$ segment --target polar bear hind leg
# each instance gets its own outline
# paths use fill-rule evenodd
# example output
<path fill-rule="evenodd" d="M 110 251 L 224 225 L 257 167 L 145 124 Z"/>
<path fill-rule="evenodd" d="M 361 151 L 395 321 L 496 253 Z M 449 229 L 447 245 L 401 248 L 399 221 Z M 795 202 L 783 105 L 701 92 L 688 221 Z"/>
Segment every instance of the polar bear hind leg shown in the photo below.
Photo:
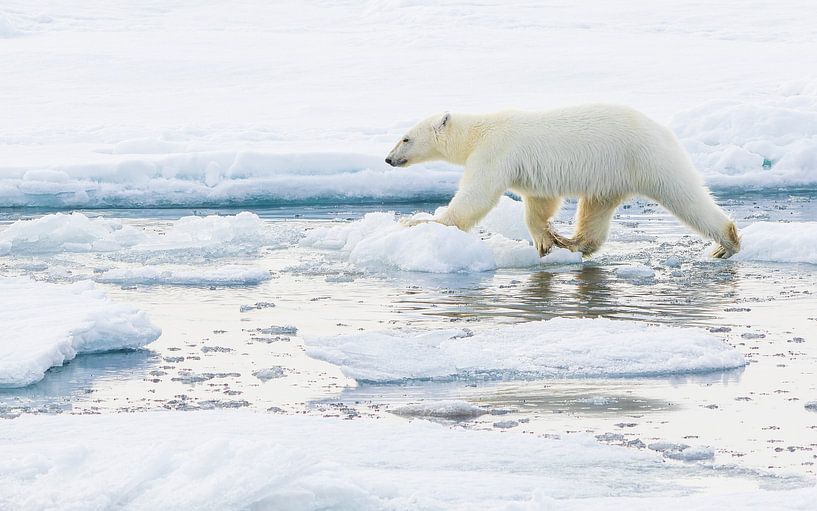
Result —
<path fill-rule="evenodd" d="M 559 246 L 573 251 L 577 251 L 587 256 L 598 250 L 607 238 L 612 217 L 616 209 L 624 198 L 619 196 L 613 197 L 587 197 L 580 198 L 576 216 L 576 231 L 573 238 L 566 238 L 557 234 L 553 234 L 555 243 Z"/>
<path fill-rule="evenodd" d="M 664 207 L 678 219 L 705 237 L 719 243 L 718 247 L 713 251 L 712 256 L 718 258 L 729 258 L 740 250 L 740 237 L 735 224 L 714 201 L 704 186 L 698 186 L 694 188 L 688 186 L 679 188 L 675 187 L 667 187 L 668 193 L 654 193 L 650 196 Z"/>
<path fill-rule="evenodd" d="M 560 208 L 562 200 L 560 197 L 544 198 L 526 196 L 522 198 L 525 206 L 525 219 L 529 232 L 540 257 L 542 257 L 550 251 L 555 242 L 554 236 L 550 226 L 550 220 Z"/>

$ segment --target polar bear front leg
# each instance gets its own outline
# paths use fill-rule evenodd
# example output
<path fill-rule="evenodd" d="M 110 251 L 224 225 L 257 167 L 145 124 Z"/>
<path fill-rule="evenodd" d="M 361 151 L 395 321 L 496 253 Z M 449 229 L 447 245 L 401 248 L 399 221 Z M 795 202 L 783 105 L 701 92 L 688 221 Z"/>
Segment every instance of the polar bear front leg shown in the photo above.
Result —
<path fill-rule="evenodd" d="M 555 239 L 549 222 L 559 209 L 562 201 L 560 197 L 543 198 L 537 197 L 526 196 L 522 198 L 525 206 L 525 219 L 529 232 L 540 257 L 542 257 L 547 254 L 555 243 Z"/>
<path fill-rule="evenodd" d="M 448 207 L 444 214 L 435 221 L 445 225 L 454 226 L 464 231 L 468 231 L 482 219 L 495 206 L 506 189 L 505 187 L 487 185 L 483 183 L 468 181 L 464 178 L 460 183 L 460 187 L 450 202 Z"/>

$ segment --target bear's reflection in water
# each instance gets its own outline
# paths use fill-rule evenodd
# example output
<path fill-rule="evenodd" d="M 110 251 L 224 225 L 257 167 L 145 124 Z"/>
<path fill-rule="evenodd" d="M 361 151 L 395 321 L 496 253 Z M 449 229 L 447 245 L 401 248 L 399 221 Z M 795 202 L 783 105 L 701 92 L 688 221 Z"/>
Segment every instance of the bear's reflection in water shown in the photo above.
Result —
<path fill-rule="evenodd" d="M 724 307 L 733 302 L 740 276 L 732 266 L 702 264 L 689 269 L 686 275 L 678 278 L 641 282 L 634 282 L 619 278 L 614 267 L 585 263 L 581 268 L 566 271 L 546 270 L 510 275 L 507 281 L 485 279 L 480 285 L 451 288 L 445 293 L 420 292 L 408 293 L 400 300 L 401 306 L 430 315 L 459 319 L 505 316 L 512 320 L 543 320 L 559 317 L 604 317 L 616 319 L 632 319 L 686 325 L 706 326 L 721 313 Z"/>

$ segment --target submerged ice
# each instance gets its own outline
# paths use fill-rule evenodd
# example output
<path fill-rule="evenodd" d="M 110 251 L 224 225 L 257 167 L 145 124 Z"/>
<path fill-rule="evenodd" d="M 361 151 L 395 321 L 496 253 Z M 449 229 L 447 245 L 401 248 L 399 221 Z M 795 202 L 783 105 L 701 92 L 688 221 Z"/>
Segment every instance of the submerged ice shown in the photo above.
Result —
<path fill-rule="evenodd" d="M 704 330 L 607 319 L 554 319 L 486 329 L 475 332 L 458 329 L 423 331 L 397 330 L 309 338 L 305 340 L 308 355 L 338 366 L 346 376 L 362 382 L 391 382 L 416 379 L 442 380 L 480 378 L 497 378 L 641 376 L 703 372 L 741 367 L 747 363 L 742 353 Z"/>

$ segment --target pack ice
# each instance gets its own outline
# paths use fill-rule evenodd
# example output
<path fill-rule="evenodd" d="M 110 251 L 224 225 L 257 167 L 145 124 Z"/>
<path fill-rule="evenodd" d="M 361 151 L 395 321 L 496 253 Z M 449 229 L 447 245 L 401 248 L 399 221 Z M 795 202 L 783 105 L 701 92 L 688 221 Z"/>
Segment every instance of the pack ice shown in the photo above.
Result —
<path fill-rule="evenodd" d="M 392 382 L 415 379 L 446 380 L 464 378 L 523 378 L 550 377 L 643 376 L 703 372 L 742 367 L 747 362 L 741 353 L 711 334 L 700 329 L 647 324 L 640 322 L 603 319 L 576 319 L 556 318 L 551 320 L 525 323 L 476 331 L 452 329 L 426 331 L 394 330 L 324 337 L 306 338 L 307 355 L 338 366 L 346 376 L 362 382 Z"/>
<path fill-rule="evenodd" d="M 734 260 L 791 263 L 804 263 L 817 264 L 817 222 L 794 222 L 790 223 L 776 222 L 756 222 L 742 229 L 741 251 L 734 256 Z"/>
<path fill-rule="evenodd" d="M 162 330 L 150 322 L 146 313 L 129 304 L 114 303 L 90 282 L 81 282 L 69 285 L 60 285 L 33 281 L 29 279 L 0 277 L 0 322 L 4 331 L 0 339 L 0 387 L 21 387 L 40 381 L 50 367 L 60 365 L 80 354 L 141 347 L 157 339 Z"/>

